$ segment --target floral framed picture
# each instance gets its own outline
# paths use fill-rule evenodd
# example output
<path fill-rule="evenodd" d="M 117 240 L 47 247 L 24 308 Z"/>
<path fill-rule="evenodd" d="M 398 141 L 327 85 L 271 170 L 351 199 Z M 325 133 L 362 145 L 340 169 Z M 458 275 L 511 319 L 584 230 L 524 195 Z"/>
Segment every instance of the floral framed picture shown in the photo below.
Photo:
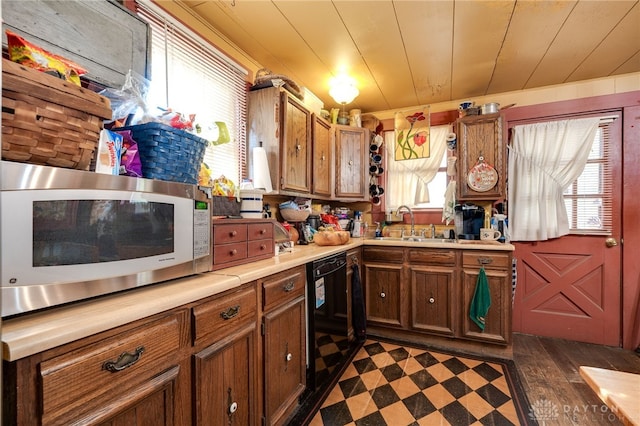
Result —
<path fill-rule="evenodd" d="M 395 135 L 396 143 L 394 151 L 394 160 L 399 161 L 414 159 L 430 158 L 430 117 L 429 106 L 424 109 L 409 115 L 399 111 L 395 115 Z"/>

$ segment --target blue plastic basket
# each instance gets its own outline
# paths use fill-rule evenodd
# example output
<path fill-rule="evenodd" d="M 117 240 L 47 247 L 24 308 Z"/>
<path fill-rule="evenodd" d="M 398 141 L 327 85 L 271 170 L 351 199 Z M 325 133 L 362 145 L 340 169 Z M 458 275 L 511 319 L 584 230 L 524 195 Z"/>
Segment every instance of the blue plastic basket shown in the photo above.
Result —
<path fill-rule="evenodd" d="M 143 177 L 154 179 L 193 184 L 197 184 L 199 171 L 208 142 L 204 139 L 182 130 L 160 123 L 153 122 L 144 124 L 123 127 L 112 130 L 130 130 L 133 138 L 137 143 L 141 161 Z"/>

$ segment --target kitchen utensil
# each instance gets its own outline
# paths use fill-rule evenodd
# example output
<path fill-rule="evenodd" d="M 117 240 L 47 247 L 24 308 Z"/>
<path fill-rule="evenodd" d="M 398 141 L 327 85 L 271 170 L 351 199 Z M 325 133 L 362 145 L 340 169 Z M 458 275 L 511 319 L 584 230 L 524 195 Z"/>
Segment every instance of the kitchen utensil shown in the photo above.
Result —
<path fill-rule="evenodd" d="M 482 106 L 482 114 L 490 114 L 499 112 L 500 107 L 500 103 L 487 103 Z"/>

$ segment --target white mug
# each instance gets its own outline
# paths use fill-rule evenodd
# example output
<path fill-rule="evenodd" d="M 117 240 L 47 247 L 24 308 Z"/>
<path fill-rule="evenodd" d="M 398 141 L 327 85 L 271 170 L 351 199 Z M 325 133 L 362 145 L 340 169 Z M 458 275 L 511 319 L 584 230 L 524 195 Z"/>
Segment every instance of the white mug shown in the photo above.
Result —
<path fill-rule="evenodd" d="M 500 231 L 490 228 L 481 228 L 480 231 L 480 239 L 482 240 L 486 240 L 493 241 L 498 240 L 501 236 L 502 235 Z"/>

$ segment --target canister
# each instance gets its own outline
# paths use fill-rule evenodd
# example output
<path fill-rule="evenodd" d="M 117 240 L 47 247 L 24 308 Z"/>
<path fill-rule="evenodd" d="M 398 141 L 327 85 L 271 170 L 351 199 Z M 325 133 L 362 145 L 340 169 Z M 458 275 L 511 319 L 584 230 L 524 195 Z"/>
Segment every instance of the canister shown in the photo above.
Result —
<path fill-rule="evenodd" d="M 240 197 L 241 201 L 240 208 L 240 215 L 244 218 L 263 218 L 263 191 L 259 190 L 251 189 L 240 189 Z"/>

